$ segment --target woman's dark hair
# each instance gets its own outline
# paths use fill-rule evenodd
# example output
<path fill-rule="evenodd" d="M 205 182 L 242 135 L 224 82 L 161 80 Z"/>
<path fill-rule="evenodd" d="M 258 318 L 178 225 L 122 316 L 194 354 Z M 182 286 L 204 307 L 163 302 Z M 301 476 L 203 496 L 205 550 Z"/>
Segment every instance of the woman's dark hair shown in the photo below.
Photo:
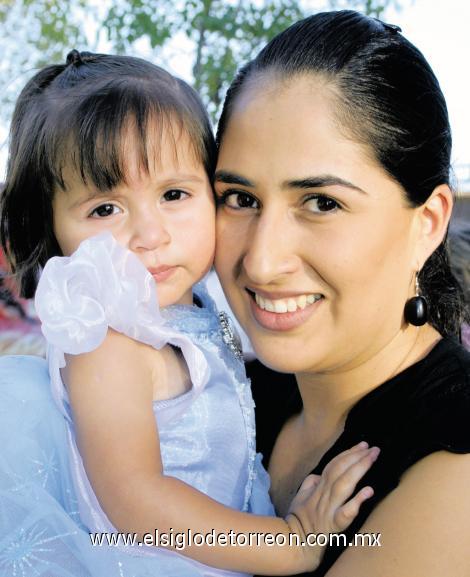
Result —
<path fill-rule="evenodd" d="M 57 190 L 67 190 L 63 170 L 72 168 L 84 183 L 103 191 L 108 190 L 126 181 L 126 142 L 132 136 L 137 160 L 142 170 L 149 171 L 149 162 L 158 151 L 149 148 L 152 144 L 151 133 L 161 137 L 164 129 L 169 131 L 175 141 L 175 156 L 178 152 L 177 138 L 182 131 L 188 134 L 195 156 L 203 163 L 210 179 L 214 169 L 216 150 L 211 126 L 206 112 L 197 94 L 189 85 L 160 68 L 139 58 L 87 53 L 74 50 L 68 54 L 65 65 L 52 65 L 41 70 L 26 84 L 17 101 L 10 130 L 10 145 L 6 179 L 0 198 L 0 240 L 19 282 L 21 294 L 26 298 L 33 297 L 39 272 L 49 258 L 62 253 L 53 233 L 52 199 Z"/>
<path fill-rule="evenodd" d="M 436 77 L 420 51 L 402 36 L 399 28 L 353 11 L 339 11 L 316 14 L 296 23 L 278 35 L 250 62 L 240 70 L 228 91 L 217 131 L 217 143 L 219 147 L 237 98 L 248 83 L 270 77 L 284 81 L 299 75 L 312 74 L 321 78 L 332 87 L 337 99 L 335 110 L 337 124 L 352 140 L 366 146 L 387 173 L 404 189 L 409 206 L 415 207 L 423 204 L 439 184 L 449 184 L 450 176 L 451 136 L 446 105 Z M 461 291 L 450 269 L 445 242 L 443 242 L 429 258 L 419 273 L 420 289 L 428 301 L 430 323 L 443 335 L 457 335 L 468 311 L 465 307 Z"/>

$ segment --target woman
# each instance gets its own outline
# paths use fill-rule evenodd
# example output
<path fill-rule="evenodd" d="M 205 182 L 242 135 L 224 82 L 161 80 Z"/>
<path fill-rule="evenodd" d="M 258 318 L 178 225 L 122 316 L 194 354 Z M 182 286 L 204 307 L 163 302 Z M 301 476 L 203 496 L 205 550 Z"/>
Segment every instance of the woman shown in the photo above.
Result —
<path fill-rule="evenodd" d="M 371 547 L 330 547 L 317 574 L 333 577 L 470 575 L 470 454 L 470 356 L 451 338 L 457 336 L 464 316 L 460 290 L 450 271 L 446 257 L 445 238 L 452 207 L 449 174 L 451 139 L 445 102 L 436 79 L 420 52 L 401 35 L 398 28 L 350 11 L 317 14 L 298 23 L 276 37 L 237 76 L 228 93 L 218 130 L 219 160 L 214 183 L 219 201 L 216 267 L 230 303 L 261 361 L 277 371 L 296 373 L 299 393 L 262 383 L 256 389 L 259 436 L 272 479 L 272 498 L 281 515 L 306 474 L 320 471 L 333 455 L 362 438 L 381 447 L 381 456 L 363 481 L 373 486 L 376 492 L 347 534 L 350 543 L 354 532 L 369 533 Z"/>

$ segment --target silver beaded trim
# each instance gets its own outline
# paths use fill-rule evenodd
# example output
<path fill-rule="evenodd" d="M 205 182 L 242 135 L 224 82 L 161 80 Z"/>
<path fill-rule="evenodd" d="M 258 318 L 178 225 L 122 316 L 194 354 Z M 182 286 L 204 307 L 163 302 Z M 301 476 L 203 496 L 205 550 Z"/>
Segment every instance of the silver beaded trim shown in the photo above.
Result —
<path fill-rule="evenodd" d="M 241 341 L 233 326 L 231 321 L 228 315 L 222 310 L 219 314 L 219 319 L 221 327 L 222 333 L 222 338 L 224 342 L 233 353 L 238 360 L 243 360 L 243 355 L 242 350 Z"/>

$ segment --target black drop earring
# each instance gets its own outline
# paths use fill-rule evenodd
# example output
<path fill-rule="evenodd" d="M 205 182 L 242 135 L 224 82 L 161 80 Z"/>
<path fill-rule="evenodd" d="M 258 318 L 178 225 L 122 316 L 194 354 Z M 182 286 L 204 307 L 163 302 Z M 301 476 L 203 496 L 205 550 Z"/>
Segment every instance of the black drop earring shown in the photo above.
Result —
<path fill-rule="evenodd" d="M 416 273 L 415 282 L 415 296 L 411 298 L 406 302 L 404 311 L 405 319 L 408 323 L 414 326 L 422 326 L 428 321 L 428 307 L 426 299 L 420 293 L 418 277 L 418 273 Z"/>

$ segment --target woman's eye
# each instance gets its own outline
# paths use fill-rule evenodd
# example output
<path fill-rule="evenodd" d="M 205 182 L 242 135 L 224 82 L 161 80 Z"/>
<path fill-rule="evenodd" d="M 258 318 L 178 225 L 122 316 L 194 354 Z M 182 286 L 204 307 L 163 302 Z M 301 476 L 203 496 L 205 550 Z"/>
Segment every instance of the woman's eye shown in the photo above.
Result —
<path fill-rule="evenodd" d="M 317 213 L 321 213 L 332 212 L 340 208 L 339 203 L 330 197 L 323 195 L 314 195 L 309 198 L 305 201 L 305 205 L 307 209 L 313 212 Z"/>
<path fill-rule="evenodd" d="M 219 200 L 219 203 L 238 210 L 243 209 L 255 209 L 259 208 L 259 204 L 257 200 L 251 195 L 247 193 L 239 192 L 227 192 L 222 195 Z"/>
<path fill-rule="evenodd" d="M 181 200 L 181 199 L 186 197 L 189 196 L 188 193 L 181 190 L 175 189 L 173 190 L 174 189 L 166 191 L 163 195 L 163 197 L 164 201 L 169 202 Z"/>
<path fill-rule="evenodd" d="M 116 205 L 107 203 L 99 206 L 93 210 L 90 214 L 91 217 L 100 218 L 107 217 L 120 212 L 120 209 Z"/>

